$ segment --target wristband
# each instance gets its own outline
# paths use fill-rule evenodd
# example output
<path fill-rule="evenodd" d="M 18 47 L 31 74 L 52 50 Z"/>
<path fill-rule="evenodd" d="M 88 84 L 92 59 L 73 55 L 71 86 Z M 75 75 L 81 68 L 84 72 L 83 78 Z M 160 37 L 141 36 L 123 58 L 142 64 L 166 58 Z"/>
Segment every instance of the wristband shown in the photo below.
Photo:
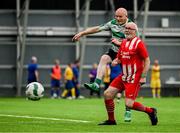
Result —
<path fill-rule="evenodd" d="M 145 78 L 146 77 L 146 73 L 142 73 L 141 76 L 141 78 Z"/>

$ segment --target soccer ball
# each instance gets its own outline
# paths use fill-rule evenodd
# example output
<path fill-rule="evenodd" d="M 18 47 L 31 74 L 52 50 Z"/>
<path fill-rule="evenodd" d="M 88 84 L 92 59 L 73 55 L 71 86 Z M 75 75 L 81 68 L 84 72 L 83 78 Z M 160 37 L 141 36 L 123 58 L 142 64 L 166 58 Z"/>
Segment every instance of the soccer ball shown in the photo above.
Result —
<path fill-rule="evenodd" d="M 37 82 L 31 82 L 33 83 L 29 83 L 26 87 L 26 89 L 25 93 L 28 99 L 31 100 L 35 101 L 39 100 L 43 97 L 44 93 L 44 87 L 42 86 L 43 85 Z"/>

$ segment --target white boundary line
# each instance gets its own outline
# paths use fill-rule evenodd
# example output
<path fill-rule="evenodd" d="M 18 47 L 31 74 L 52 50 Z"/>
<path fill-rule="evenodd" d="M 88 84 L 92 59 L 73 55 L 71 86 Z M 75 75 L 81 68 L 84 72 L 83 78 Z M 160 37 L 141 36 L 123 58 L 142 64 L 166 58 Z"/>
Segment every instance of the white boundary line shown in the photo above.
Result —
<path fill-rule="evenodd" d="M 0 116 L 7 117 L 13 117 L 20 118 L 35 119 L 46 120 L 61 121 L 75 122 L 80 123 L 88 123 L 92 121 L 89 121 L 81 120 L 69 119 L 55 118 L 42 117 L 30 116 L 20 116 L 16 115 L 4 114 L 0 114 Z"/>

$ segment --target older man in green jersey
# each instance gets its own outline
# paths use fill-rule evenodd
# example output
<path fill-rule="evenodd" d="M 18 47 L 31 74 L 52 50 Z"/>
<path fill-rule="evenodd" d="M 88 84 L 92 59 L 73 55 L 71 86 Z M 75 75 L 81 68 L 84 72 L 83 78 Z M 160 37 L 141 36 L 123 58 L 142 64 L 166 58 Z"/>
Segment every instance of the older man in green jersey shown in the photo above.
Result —
<path fill-rule="evenodd" d="M 82 36 L 99 32 L 104 31 L 110 31 L 112 34 L 112 39 L 111 43 L 112 45 L 106 53 L 102 55 L 99 63 L 97 71 L 97 75 L 94 83 L 85 83 L 84 86 L 88 89 L 98 92 L 100 88 L 100 86 L 105 69 L 106 65 L 116 58 L 116 57 L 119 47 L 120 46 L 112 42 L 117 39 L 121 42 L 122 39 L 125 38 L 124 29 L 126 23 L 131 22 L 130 18 L 129 20 L 128 18 L 128 14 L 126 9 L 124 8 L 118 8 L 115 12 L 115 18 L 106 23 L 102 25 L 97 26 L 88 28 L 87 29 L 76 34 L 72 39 L 74 41 L 78 41 Z M 125 117 L 125 121 L 131 121 L 130 112 L 131 114 L 130 110 L 128 113 L 126 110 Z"/>

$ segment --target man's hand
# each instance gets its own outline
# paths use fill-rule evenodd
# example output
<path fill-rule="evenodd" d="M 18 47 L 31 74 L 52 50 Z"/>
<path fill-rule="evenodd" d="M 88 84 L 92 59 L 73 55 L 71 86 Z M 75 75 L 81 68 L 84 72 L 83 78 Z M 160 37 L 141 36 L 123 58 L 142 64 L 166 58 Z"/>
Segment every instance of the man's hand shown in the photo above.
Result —
<path fill-rule="evenodd" d="M 113 43 L 117 45 L 118 46 L 120 46 L 121 42 L 117 39 L 116 38 L 112 38 L 111 41 Z"/>
<path fill-rule="evenodd" d="M 121 61 L 117 58 L 115 58 L 112 62 L 112 66 L 115 66 L 119 64 L 120 62 Z"/>
<path fill-rule="evenodd" d="M 72 41 L 79 41 L 79 40 L 82 35 L 82 33 L 80 32 L 75 35 L 74 36 L 72 39 Z"/>
<path fill-rule="evenodd" d="M 140 80 L 140 85 L 142 85 L 146 83 L 146 77 L 141 77 Z"/>

